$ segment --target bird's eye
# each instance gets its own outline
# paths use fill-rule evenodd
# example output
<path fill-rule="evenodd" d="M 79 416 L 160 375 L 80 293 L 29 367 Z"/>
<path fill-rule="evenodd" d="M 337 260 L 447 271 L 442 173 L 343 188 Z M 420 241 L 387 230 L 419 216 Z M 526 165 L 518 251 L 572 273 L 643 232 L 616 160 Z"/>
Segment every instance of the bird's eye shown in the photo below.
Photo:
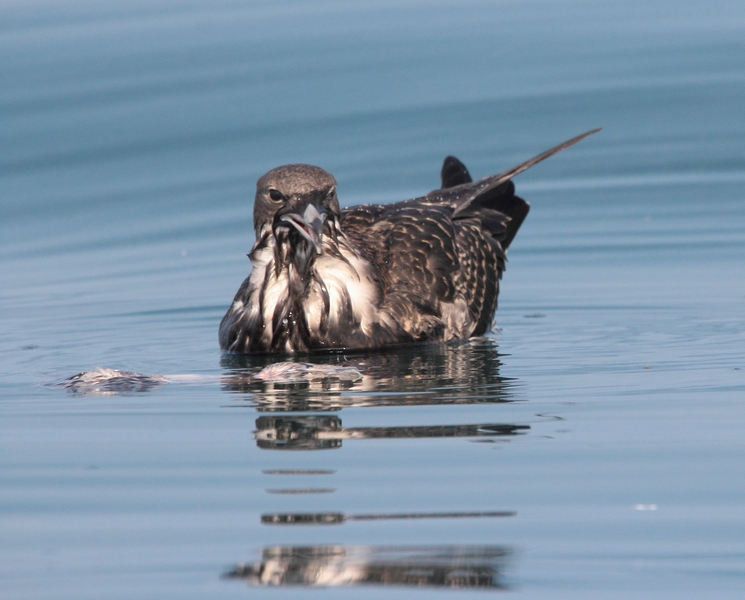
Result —
<path fill-rule="evenodd" d="M 270 189 L 269 192 L 270 199 L 276 202 L 278 202 L 284 200 L 284 196 L 282 193 L 275 189 Z"/>

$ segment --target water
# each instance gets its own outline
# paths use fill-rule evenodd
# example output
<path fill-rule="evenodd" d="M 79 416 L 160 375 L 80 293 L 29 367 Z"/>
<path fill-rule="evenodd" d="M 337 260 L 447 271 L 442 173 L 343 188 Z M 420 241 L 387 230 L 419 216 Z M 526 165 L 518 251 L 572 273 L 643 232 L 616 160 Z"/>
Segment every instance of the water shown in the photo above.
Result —
<path fill-rule="evenodd" d="M 527 597 L 740 597 L 745 584 L 745 75 L 745 10 L 741 2 L 606 3 L 597 1 L 341 3 L 128 2 L 9 2 L 0 7 L 0 182 L 2 283 L 0 287 L 0 578 L 3 598 L 260 597 L 472 597 L 478 589 Z M 442 157 L 455 153 L 477 177 L 497 172 L 596 125 L 604 131 L 517 178 L 518 190 L 534 207 L 511 248 L 495 331 L 485 339 L 365 355 L 317 356 L 314 361 L 356 366 L 365 376 L 360 382 L 262 383 L 251 378 L 267 360 L 221 356 L 216 341 L 218 322 L 249 266 L 252 185 L 263 172 L 285 162 L 311 162 L 335 173 L 342 204 L 399 200 L 435 188 Z M 103 395 L 70 393 L 48 385 L 97 366 L 154 374 L 195 376 L 138 393 Z"/>

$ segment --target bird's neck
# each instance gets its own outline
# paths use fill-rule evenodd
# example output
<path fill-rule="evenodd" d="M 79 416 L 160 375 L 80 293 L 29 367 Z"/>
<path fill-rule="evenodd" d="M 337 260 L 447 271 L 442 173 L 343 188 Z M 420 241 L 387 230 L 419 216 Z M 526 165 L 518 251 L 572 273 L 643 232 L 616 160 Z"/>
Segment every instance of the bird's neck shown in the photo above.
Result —
<path fill-rule="evenodd" d="M 311 279 L 312 280 L 317 253 L 311 244 L 304 240 L 300 243 L 291 244 L 287 238 L 277 240 L 269 231 L 263 231 L 257 237 L 257 241 L 249 256 L 256 267 L 257 260 L 273 272 L 275 281 L 286 279 L 290 297 L 306 297 Z"/>

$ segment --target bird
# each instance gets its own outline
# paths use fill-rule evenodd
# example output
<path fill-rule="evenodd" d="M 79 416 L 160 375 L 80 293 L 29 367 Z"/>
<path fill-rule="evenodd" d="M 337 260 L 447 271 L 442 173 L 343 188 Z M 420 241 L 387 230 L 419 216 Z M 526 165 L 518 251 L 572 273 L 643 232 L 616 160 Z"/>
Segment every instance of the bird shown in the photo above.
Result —
<path fill-rule="evenodd" d="M 443 160 L 440 188 L 420 197 L 389 204 L 368 204 L 340 209 L 336 179 L 326 170 L 307 164 L 291 164 L 274 168 L 258 179 L 253 218 L 256 241 L 248 256 L 253 268 L 238 290 L 219 327 L 219 345 L 224 352 L 240 354 L 298 354 L 327 350 L 372 350 L 412 344 L 483 336 L 492 326 L 507 251 L 529 211 L 529 203 L 516 195 L 512 178 L 541 161 L 601 130 L 594 129 L 568 140 L 504 172 L 474 181 L 465 165 L 452 155 Z"/>

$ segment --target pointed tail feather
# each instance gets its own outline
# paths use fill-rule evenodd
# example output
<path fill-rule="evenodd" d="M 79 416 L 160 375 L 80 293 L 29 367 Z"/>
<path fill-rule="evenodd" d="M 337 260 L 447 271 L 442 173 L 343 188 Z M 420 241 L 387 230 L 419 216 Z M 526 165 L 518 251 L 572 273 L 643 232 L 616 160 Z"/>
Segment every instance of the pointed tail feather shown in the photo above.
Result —
<path fill-rule="evenodd" d="M 584 133 L 568 140 L 502 173 L 488 177 L 476 183 L 482 184 L 476 187 L 470 197 L 457 208 L 455 212 L 457 214 L 461 210 L 467 207 L 471 201 L 495 188 L 542 161 L 572 146 L 587 137 L 601 131 L 602 128 L 597 128 Z"/>

